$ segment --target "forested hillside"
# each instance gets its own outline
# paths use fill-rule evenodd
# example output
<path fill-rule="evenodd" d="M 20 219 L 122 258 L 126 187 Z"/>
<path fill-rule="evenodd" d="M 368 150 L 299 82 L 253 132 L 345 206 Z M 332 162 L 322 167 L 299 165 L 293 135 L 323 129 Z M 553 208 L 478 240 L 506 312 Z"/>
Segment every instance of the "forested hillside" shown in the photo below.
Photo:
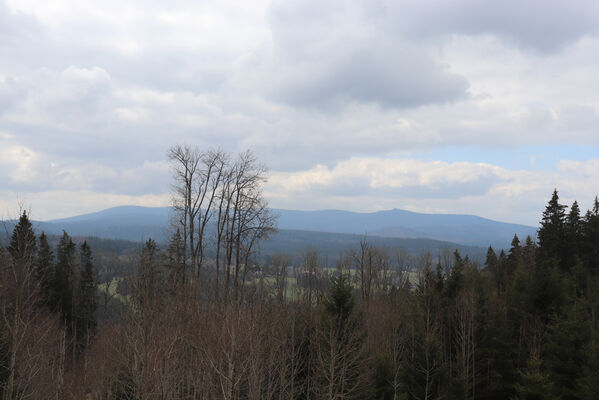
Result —
<path fill-rule="evenodd" d="M 484 266 L 456 253 L 439 255 L 424 252 L 415 258 L 363 240 L 345 252 L 333 269 L 325 268 L 322 255 L 312 248 L 305 249 L 295 267 L 283 252 L 272 257 L 268 264 L 247 263 L 216 270 L 215 258 L 204 260 L 202 273 L 189 269 L 181 235 L 175 235 L 164 249 L 148 239 L 123 277 L 98 280 L 99 264 L 87 243 L 76 245 L 65 232 L 54 247 L 43 233 L 37 236 L 24 212 L 5 247 L 0 249 L 0 289 L 2 323 L 0 327 L 0 390 L 3 399 L 144 399 L 233 398 L 262 399 L 352 399 L 596 399 L 599 395 L 599 333 L 597 315 L 599 304 L 599 200 L 583 215 L 575 202 L 570 208 L 561 204 L 556 190 L 546 207 L 536 241 L 515 236 L 508 252 L 488 250 Z"/>

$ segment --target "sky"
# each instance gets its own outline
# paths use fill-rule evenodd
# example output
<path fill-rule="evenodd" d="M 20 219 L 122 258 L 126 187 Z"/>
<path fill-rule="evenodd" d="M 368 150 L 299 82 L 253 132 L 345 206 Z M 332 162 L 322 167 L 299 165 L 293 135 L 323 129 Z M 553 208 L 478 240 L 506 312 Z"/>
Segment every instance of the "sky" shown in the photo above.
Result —
<path fill-rule="evenodd" d="M 204 149 L 219 148 L 232 153 L 249 149 L 270 169 L 264 192 L 272 207 L 303 210 L 340 209 L 365 212 L 396 208 L 419 212 L 474 214 L 502 221 L 536 225 L 555 187 L 566 205 L 577 199 L 584 211 L 599 192 L 599 2 L 584 0 L 557 1 L 401 0 L 167 1 L 0 0 L 0 216 L 13 216 L 20 205 L 30 209 L 33 218 L 41 220 L 70 216 L 120 205 L 167 206 L 170 200 L 171 176 L 165 153 L 171 145 L 186 143 Z"/>

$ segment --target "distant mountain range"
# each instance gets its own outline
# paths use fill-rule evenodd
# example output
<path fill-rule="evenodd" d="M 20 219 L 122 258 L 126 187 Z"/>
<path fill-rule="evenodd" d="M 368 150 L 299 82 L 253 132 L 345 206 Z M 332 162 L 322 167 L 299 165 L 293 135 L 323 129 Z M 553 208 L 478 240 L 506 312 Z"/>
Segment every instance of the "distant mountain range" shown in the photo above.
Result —
<path fill-rule="evenodd" d="M 471 215 L 437 214 L 425 214 L 396 209 L 369 213 L 361 213 L 337 210 L 303 211 L 275 209 L 275 213 L 279 215 L 278 224 L 279 231 L 270 241 L 263 244 L 266 253 L 285 251 L 296 254 L 308 245 L 312 245 L 334 257 L 346 248 L 356 245 L 365 234 L 370 241 L 390 247 L 403 247 L 413 253 L 423 250 L 436 252 L 443 248 L 458 249 L 477 258 L 482 257 L 487 246 L 491 245 L 495 248 L 508 248 L 515 233 L 523 240 L 527 235 L 535 236 L 536 227 L 499 222 Z M 139 242 L 151 238 L 163 243 L 168 239 L 170 207 L 155 208 L 134 206 L 121 206 L 94 213 L 35 223 L 37 232 L 44 231 L 49 234 L 61 234 L 64 229 L 72 236 L 90 236 Z"/>
<path fill-rule="evenodd" d="M 535 236 L 536 232 L 536 227 L 500 222 L 472 215 L 444 214 L 425 214 L 396 209 L 369 213 L 360 213 L 336 210 L 308 211 L 276 210 L 280 215 L 279 220 L 279 229 L 297 229 L 314 231 L 364 234 L 375 236 L 401 238 L 425 238 L 452 242 L 466 245 L 487 246 L 491 245 L 498 248 L 508 247 L 515 233 L 523 240 L 527 235 Z"/>
<path fill-rule="evenodd" d="M 361 213 L 337 210 L 304 211 L 273 209 L 279 215 L 278 226 L 280 230 L 292 230 L 350 234 L 394 238 L 412 238 L 431 239 L 456 243 L 462 245 L 504 248 L 509 246 L 514 234 L 523 239 L 528 235 L 534 236 L 537 232 L 535 227 L 500 222 L 472 215 L 442 214 L 425 214 L 396 209 L 369 213 Z M 122 206 L 104 210 L 99 212 L 38 223 L 38 229 L 55 233 L 64 230 L 74 235 L 88 235 L 109 238 L 139 241 L 152 237 L 160 241 L 166 237 L 169 220 L 170 207 L 155 208 L 132 206 Z"/>

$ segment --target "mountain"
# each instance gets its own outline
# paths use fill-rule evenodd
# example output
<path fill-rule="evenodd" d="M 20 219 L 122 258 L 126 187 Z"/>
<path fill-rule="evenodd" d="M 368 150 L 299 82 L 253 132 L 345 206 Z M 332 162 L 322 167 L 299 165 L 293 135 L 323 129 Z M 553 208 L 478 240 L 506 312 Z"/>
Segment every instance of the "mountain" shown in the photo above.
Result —
<path fill-rule="evenodd" d="M 279 215 L 278 226 L 280 230 L 307 231 L 348 234 L 373 237 L 430 239 L 470 246 L 508 248 L 514 233 L 523 239 L 528 235 L 534 236 L 537 232 L 535 227 L 500 222 L 472 215 L 444 214 L 425 214 L 396 209 L 369 213 L 361 213 L 337 210 L 303 211 L 275 209 L 274 212 Z M 38 230 L 59 234 L 63 229 L 73 235 L 84 235 L 126 240 L 141 241 L 150 237 L 163 242 L 168 236 L 169 214 L 170 208 L 166 207 L 150 208 L 152 207 L 122 206 L 104 210 L 99 212 L 37 223 Z"/>
<path fill-rule="evenodd" d="M 336 210 L 307 211 L 275 210 L 279 215 L 279 228 L 326 232 L 362 234 L 377 236 L 403 238 L 426 238 L 478 246 L 504 248 L 509 246 L 515 233 L 522 239 L 528 235 L 535 236 L 536 228 L 524 225 L 505 223 L 471 215 L 447 214 L 426 214 L 395 209 L 391 210 L 368 213 L 360 213 Z"/>
<path fill-rule="evenodd" d="M 424 250 L 435 254 L 445 249 L 458 249 L 472 258 L 481 259 L 487 246 L 491 245 L 495 248 L 508 248 L 515 233 L 522 239 L 529 235 L 535 236 L 536 228 L 523 225 L 504 223 L 470 215 L 442 214 L 425 214 L 396 209 L 369 213 L 361 213 L 337 210 L 303 211 L 275 209 L 278 219 L 279 232 L 261 246 L 266 256 L 280 251 L 298 255 L 307 246 L 314 246 L 324 255 L 335 258 L 345 250 L 357 246 L 361 238 L 367 235 L 369 242 L 391 248 L 403 248 L 414 254 Z M 93 213 L 48 221 L 33 223 L 37 231 L 60 235 L 64 229 L 73 236 L 93 237 L 141 242 L 151 237 L 159 242 L 165 242 L 169 235 L 169 225 L 170 207 L 157 207 L 120 206 Z M 13 230 L 7 225 L 7 231 Z"/>
<path fill-rule="evenodd" d="M 169 215 L 170 207 L 158 207 L 120 206 L 93 213 L 43 222 L 38 223 L 37 230 L 43 230 L 49 233 L 59 233 L 65 230 L 72 235 L 84 235 L 133 241 L 143 241 L 151 237 L 156 240 L 163 241 L 168 237 Z"/>

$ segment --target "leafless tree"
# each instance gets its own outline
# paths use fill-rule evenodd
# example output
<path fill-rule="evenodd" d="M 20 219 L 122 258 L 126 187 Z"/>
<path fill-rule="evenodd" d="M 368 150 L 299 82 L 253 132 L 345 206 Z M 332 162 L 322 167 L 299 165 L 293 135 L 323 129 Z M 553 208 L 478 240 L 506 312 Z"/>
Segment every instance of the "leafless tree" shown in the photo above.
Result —
<path fill-rule="evenodd" d="M 188 146 L 174 146 L 168 151 L 175 179 L 173 187 L 173 207 L 177 218 L 176 222 L 185 239 L 185 251 L 190 255 L 190 268 L 199 280 L 201 269 L 206 260 L 205 255 L 207 246 L 212 245 L 215 252 L 214 267 L 214 283 L 215 297 L 219 297 L 222 288 L 224 299 L 228 298 L 230 291 L 237 298 L 245 280 L 253 256 L 257 250 L 259 241 L 274 231 L 276 219 L 262 195 L 262 186 L 266 179 L 266 168 L 258 162 L 250 151 L 242 152 L 234 159 L 228 154 L 220 150 L 208 150 L 204 151 Z M 221 275 L 224 275 L 224 281 L 221 289 Z"/>

